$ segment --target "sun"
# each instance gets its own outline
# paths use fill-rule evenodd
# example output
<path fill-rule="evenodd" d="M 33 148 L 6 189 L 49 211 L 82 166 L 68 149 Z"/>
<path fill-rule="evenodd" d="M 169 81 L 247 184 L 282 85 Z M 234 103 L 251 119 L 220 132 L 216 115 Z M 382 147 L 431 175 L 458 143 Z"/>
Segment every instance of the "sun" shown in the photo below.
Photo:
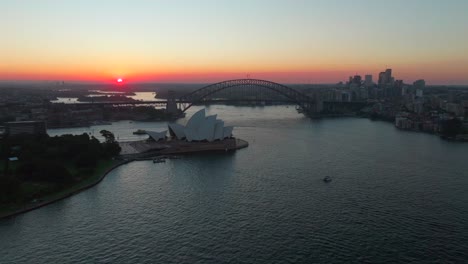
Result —
<path fill-rule="evenodd" d="M 117 81 L 117 83 L 122 83 L 123 81 L 123 79 L 122 78 L 118 78 Z"/>

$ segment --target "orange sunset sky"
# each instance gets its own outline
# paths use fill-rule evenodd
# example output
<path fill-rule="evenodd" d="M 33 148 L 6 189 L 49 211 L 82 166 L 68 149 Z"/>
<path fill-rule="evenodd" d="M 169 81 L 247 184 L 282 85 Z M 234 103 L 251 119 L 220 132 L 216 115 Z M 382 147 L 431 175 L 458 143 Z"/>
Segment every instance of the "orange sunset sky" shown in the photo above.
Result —
<path fill-rule="evenodd" d="M 250 77 L 286 83 L 334 83 L 346 80 L 348 76 L 356 74 L 371 74 L 376 78 L 378 73 L 388 67 L 393 69 L 395 77 L 409 82 L 423 78 L 430 84 L 468 84 L 468 17 L 464 15 L 468 7 L 468 1 L 459 0 L 447 1 L 418 0 L 406 1 L 339 0 L 327 1 L 183 1 L 53 1 L 12 1 L 0 1 L 0 27 L 2 34 L 0 45 L 0 80 L 54 80 L 107 82 L 121 78 L 128 82 L 212 82 L 226 79 Z"/>

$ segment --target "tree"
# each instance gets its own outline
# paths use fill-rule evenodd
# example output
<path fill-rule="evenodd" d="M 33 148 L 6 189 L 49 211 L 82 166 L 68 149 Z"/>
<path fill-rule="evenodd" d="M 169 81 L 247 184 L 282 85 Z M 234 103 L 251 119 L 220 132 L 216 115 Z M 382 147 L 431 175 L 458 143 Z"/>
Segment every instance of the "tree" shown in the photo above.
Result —
<path fill-rule="evenodd" d="M 112 142 L 114 143 L 105 143 L 103 144 L 104 154 L 107 157 L 113 157 L 119 155 L 121 148 L 117 142 Z"/>
<path fill-rule="evenodd" d="M 8 174 L 9 164 L 9 158 L 11 150 L 11 147 L 6 140 L 2 140 L 1 142 L 0 149 L 0 159 L 3 160 L 4 160 L 4 166 L 3 171 L 4 169 L 4 174 L 6 175 Z"/>
<path fill-rule="evenodd" d="M 105 130 L 101 130 L 100 132 L 103 137 L 105 138 L 105 142 L 108 143 L 114 143 L 115 141 L 115 137 L 113 133 L 109 131 Z"/>
<path fill-rule="evenodd" d="M 11 176 L 8 176 L 4 177 L 0 177 L 0 202 L 12 202 L 16 200 L 19 196 L 20 190 L 21 192 L 20 184 L 21 184 L 19 180 Z"/>
<path fill-rule="evenodd" d="M 56 183 L 63 184 L 71 182 L 73 178 L 69 171 L 60 163 L 57 161 L 46 160 L 38 158 L 31 162 L 21 163 L 17 169 L 17 173 L 22 179 L 27 181 L 42 182 Z"/>
<path fill-rule="evenodd" d="M 75 162 L 76 167 L 81 168 L 92 168 L 96 167 L 98 158 L 100 158 L 95 154 L 97 153 L 81 153 L 77 158 Z"/>
<path fill-rule="evenodd" d="M 111 157 L 116 156 L 120 153 L 121 149 L 121 148 L 118 143 L 115 139 L 115 137 L 113 133 L 109 131 L 105 130 L 101 130 L 100 132 L 101 134 L 105 139 L 105 143 L 103 143 L 104 155 L 108 157 Z"/>

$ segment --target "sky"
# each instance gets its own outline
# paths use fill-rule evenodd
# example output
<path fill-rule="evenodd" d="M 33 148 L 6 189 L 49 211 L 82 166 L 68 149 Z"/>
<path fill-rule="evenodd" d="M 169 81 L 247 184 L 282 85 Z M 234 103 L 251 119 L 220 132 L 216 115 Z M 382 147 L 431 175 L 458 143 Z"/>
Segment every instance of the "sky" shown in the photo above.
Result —
<path fill-rule="evenodd" d="M 0 80 L 51 80 L 107 82 L 122 78 L 127 82 L 198 82 L 207 83 L 229 79 L 249 77 L 287 83 L 336 83 L 356 74 L 372 74 L 375 80 L 380 71 L 391 67 L 396 78 L 409 82 L 423 78 L 430 84 L 468 84 L 468 0 L 462 0 L 262 0 L 169 0 L 165 1 L 139 0 L 0 0 Z"/>

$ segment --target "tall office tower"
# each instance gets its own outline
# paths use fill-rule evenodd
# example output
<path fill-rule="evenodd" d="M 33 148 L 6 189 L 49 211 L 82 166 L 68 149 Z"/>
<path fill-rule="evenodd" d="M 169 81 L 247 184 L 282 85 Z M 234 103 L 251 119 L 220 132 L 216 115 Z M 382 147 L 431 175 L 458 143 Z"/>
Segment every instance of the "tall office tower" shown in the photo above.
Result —
<path fill-rule="evenodd" d="M 362 82 L 362 79 L 360 75 L 355 75 L 352 79 L 352 83 L 357 85 L 360 86 Z"/>
<path fill-rule="evenodd" d="M 387 83 L 388 82 L 386 77 L 386 73 L 384 72 L 380 72 L 379 75 L 378 85 L 381 87 Z"/>
<path fill-rule="evenodd" d="M 386 69 L 385 73 L 386 79 L 386 83 L 390 83 L 392 79 L 392 69 Z"/>
<path fill-rule="evenodd" d="M 421 79 L 416 81 L 413 83 L 413 85 L 415 88 L 416 89 L 424 89 L 425 87 L 425 80 Z"/>
<path fill-rule="evenodd" d="M 371 87 L 373 84 L 373 80 L 372 75 L 365 75 L 365 80 L 364 85 L 367 87 Z"/>

